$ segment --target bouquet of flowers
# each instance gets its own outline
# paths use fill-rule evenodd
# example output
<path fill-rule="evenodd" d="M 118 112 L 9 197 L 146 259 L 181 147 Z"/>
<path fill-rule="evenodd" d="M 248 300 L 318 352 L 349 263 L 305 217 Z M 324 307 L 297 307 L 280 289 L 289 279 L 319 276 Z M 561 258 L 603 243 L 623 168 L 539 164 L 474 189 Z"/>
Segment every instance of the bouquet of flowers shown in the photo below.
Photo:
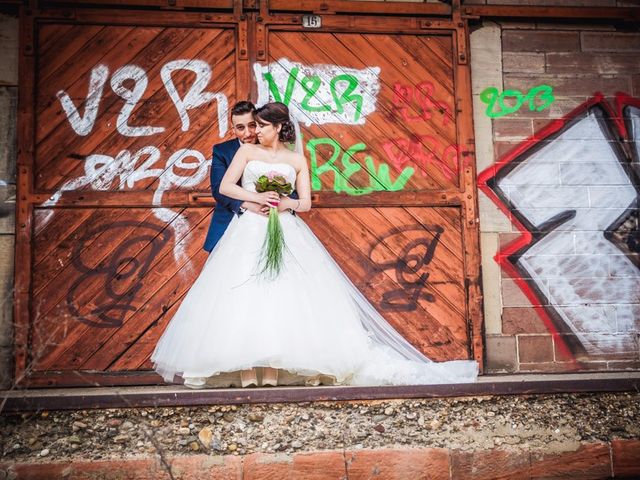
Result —
<path fill-rule="evenodd" d="M 285 248 L 284 236 L 279 218 L 277 205 L 269 204 L 270 208 L 266 236 L 262 248 L 260 258 L 261 274 L 265 274 L 272 279 L 279 274 L 283 266 L 283 256 Z M 292 185 L 278 172 L 272 171 L 259 177 L 255 183 L 256 191 L 260 193 L 268 191 L 274 191 L 283 196 L 288 196 L 293 190 Z"/>

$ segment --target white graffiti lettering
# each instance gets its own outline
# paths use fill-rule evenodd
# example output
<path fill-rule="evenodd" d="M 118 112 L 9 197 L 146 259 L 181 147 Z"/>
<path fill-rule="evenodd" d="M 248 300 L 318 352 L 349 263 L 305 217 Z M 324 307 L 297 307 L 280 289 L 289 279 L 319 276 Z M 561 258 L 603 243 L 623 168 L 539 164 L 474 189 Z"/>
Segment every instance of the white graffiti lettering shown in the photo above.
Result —
<path fill-rule="evenodd" d="M 111 89 L 118 95 L 126 101 L 118 116 L 117 123 L 117 130 L 121 135 L 130 137 L 147 136 L 153 135 L 165 131 L 164 127 L 141 126 L 137 127 L 132 127 L 127 124 L 130 116 L 137 104 L 142 98 L 147 87 L 148 83 L 147 75 L 143 69 L 135 65 L 127 65 L 118 69 L 113 75 L 111 79 Z M 123 85 L 128 80 L 133 80 L 134 84 L 133 91 Z"/>
<path fill-rule="evenodd" d="M 335 65 L 317 64 L 308 66 L 282 58 L 267 65 L 254 64 L 254 72 L 258 87 L 258 105 L 273 101 L 281 101 L 289 106 L 292 117 L 297 121 L 307 125 L 333 123 L 360 125 L 365 123 L 366 117 L 376 110 L 377 95 L 380 89 L 379 75 L 380 67 L 369 67 L 362 70 Z"/>
<path fill-rule="evenodd" d="M 96 66 L 92 69 L 87 97 L 85 104 L 85 112 L 84 116 L 80 116 L 77 108 L 67 93 L 63 90 L 57 91 L 57 96 L 66 114 L 71 126 L 76 133 L 81 136 L 86 136 L 93 130 L 103 92 L 104 86 L 108 80 L 109 71 L 107 66 L 101 64 Z"/>
<path fill-rule="evenodd" d="M 223 139 L 228 129 L 227 113 L 228 109 L 228 99 L 223 92 L 205 92 L 212 76 L 211 67 L 206 61 L 194 59 L 181 59 L 168 62 L 162 66 L 160 75 L 165 89 L 180 117 L 182 131 L 188 131 L 191 125 L 188 111 L 215 100 L 217 101 L 217 113 L 219 137 Z M 128 121 L 138 105 L 142 101 L 149 82 L 146 72 L 140 66 L 129 64 L 121 67 L 114 72 L 110 81 L 112 91 L 125 101 L 118 115 L 116 129 L 122 135 L 128 137 L 151 136 L 165 131 L 165 127 L 155 126 L 131 126 Z M 65 90 L 58 91 L 57 96 L 72 128 L 78 135 L 85 136 L 91 133 L 95 125 L 105 85 L 109 75 L 109 68 L 101 64 L 95 66 L 91 72 L 84 116 L 80 115 L 77 108 Z M 196 79 L 183 98 L 181 98 L 172 79 L 172 74 L 179 70 L 188 70 L 196 74 Z M 131 80 L 134 84 L 132 89 L 126 86 Z"/>
<path fill-rule="evenodd" d="M 207 92 L 203 91 L 209 83 L 211 76 L 211 70 L 209 66 L 206 62 L 199 60 L 194 60 L 182 59 L 169 62 L 162 67 L 161 72 L 161 77 L 169 95 L 173 102 L 179 114 L 182 124 L 182 131 L 188 131 L 190 124 L 188 113 L 188 109 L 196 108 L 217 98 L 219 116 L 218 118 L 221 137 L 226 133 L 227 127 L 227 119 L 226 112 L 228 107 L 227 103 L 227 99 L 224 94 Z M 179 96 L 172 79 L 172 73 L 177 70 L 192 70 L 196 75 L 196 80 L 183 99 Z"/>

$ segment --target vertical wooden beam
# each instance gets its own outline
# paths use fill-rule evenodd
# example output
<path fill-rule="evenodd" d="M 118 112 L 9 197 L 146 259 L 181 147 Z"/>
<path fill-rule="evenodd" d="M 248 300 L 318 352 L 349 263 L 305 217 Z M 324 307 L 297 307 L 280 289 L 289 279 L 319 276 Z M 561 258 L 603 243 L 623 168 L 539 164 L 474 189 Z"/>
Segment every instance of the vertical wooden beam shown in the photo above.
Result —
<path fill-rule="evenodd" d="M 34 121 L 34 101 L 35 43 L 33 9 L 23 6 L 20 8 L 19 27 L 19 70 L 18 131 L 17 138 L 18 144 L 16 201 L 14 289 L 14 347 L 15 355 L 14 384 L 19 385 L 27 374 L 29 361 L 30 311 L 29 295 L 31 279 L 31 257 L 32 216 L 33 210 L 31 200 L 33 189 Z"/>
<path fill-rule="evenodd" d="M 250 52 L 251 48 L 250 43 L 250 30 L 251 22 L 250 17 L 252 14 L 243 13 L 239 16 L 236 31 L 236 100 L 248 99 L 251 91 L 251 67 Z M 233 106 L 230 104 L 229 109 Z"/>
<path fill-rule="evenodd" d="M 459 0 L 454 0 L 452 5 L 453 9 L 453 23 L 456 29 L 456 53 L 457 61 L 455 65 L 456 87 L 456 104 L 457 134 L 459 148 L 460 181 L 463 204 L 463 236 L 465 267 L 465 283 L 467 298 L 467 317 L 472 355 L 479 363 L 481 373 L 483 368 L 483 342 L 482 338 L 483 324 L 481 278 L 481 261 L 476 177 L 475 146 L 473 123 L 473 109 L 470 64 L 468 55 L 469 49 L 469 39 L 468 22 L 461 16 Z"/>

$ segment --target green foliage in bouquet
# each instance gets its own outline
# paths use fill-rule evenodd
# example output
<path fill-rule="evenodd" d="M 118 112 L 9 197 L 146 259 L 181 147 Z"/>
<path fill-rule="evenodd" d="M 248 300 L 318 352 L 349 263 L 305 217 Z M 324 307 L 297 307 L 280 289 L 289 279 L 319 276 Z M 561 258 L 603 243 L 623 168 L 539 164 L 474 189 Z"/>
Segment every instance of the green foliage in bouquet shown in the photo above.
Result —
<path fill-rule="evenodd" d="M 277 207 L 271 206 L 269 216 L 266 235 L 262 247 L 260 257 L 260 274 L 272 279 L 278 276 L 284 265 L 284 252 L 286 248 L 283 231 L 279 218 Z M 256 191 L 260 193 L 267 191 L 274 191 L 283 196 L 287 196 L 293 191 L 293 187 L 283 176 L 279 175 L 274 172 L 270 172 L 269 174 L 260 176 L 255 183 Z"/>
<path fill-rule="evenodd" d="M 293 190 L 292 186 L 283 176 L 279 175 L 267 176 L 269 175 L 261 175 L 255 183 L 256 189 L 258 193 L 269 191 L 274 191 L 281 195 L 287 196 L 291 194 Z"/>

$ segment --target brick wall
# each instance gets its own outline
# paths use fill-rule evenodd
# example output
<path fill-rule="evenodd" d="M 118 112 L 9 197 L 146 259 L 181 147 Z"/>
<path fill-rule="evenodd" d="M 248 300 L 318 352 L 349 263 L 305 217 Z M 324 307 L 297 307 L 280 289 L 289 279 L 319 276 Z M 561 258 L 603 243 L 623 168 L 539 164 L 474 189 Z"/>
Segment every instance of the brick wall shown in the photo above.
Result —
<path fill-rule="evenodd" d="M 553 120 L 563 118 L 600 92 L 611 102 L 617 91 L 640 98 L 640 34 L 620 32 L 610 25 L 527 23 L 486 23 L 472 34 L 472 70 L 474 81 L 476 139 L 478 143 L 478 171 L 491 178 L 499 198 L 492 200 L 480 193 L 480 206 L 485 304 L 487 367 L 490 372 L 640 369 L 638 341 L 640 329 L 640 282 L 637 210 L 625 208 L 637 197 L 638 177 L 624 172 L 623 161 L 640 172 L 629 153 L 620 160 L 612 154 L 617 135 L 598 137 L 597 122 L 585 120 L 562 136 L 549 137 L 538 154 L 508 155 L 534 133 L 539 136 Z M 504 99 L 505 106 L 495 105 L 490 116 L 481 95 L 487 87 L 526 93 L 542 84 L 553 88 L 554 102 L 540 111 L 531 111 L 526 101 L 519 110 L 500 116 L 514 105 L 514 97 Z M 514 251 L 508 246 L 523 236 L 503 211 L 528 219 L 547 245 L 529 248 L 519 257 L 502 260 L 515 268 L 499 268 L 494 255 Z M 493 165 L 496 160 L 509 158 L 522 163 L 501 179 Z M 554 227 L 543 224 L 568 210 L 576 212 L 574 218 Z M 614 6 L 616 1 L 589 1 L 580 5 Z M 603 238 L 604 230 L 625 241 L 616 243 Z M 621 215 L 627 221 L 617 229 L 610 226 Z M 554 2 L 508 2 L 512 4 L 554 4 Z M 539 95 L 536 106 L 545 103 Z"/>
<path fill-rule="evenodd" d="M 16 138 L 18 65 L 18 21 L 15 15 L 0 14 L 0 388 L 7 388 L 11 385 L 13 373 L 13 332 L 12 327 L 13 319 L 12 310 L 14 250 L 15 191 L 17 147 Z"/>

